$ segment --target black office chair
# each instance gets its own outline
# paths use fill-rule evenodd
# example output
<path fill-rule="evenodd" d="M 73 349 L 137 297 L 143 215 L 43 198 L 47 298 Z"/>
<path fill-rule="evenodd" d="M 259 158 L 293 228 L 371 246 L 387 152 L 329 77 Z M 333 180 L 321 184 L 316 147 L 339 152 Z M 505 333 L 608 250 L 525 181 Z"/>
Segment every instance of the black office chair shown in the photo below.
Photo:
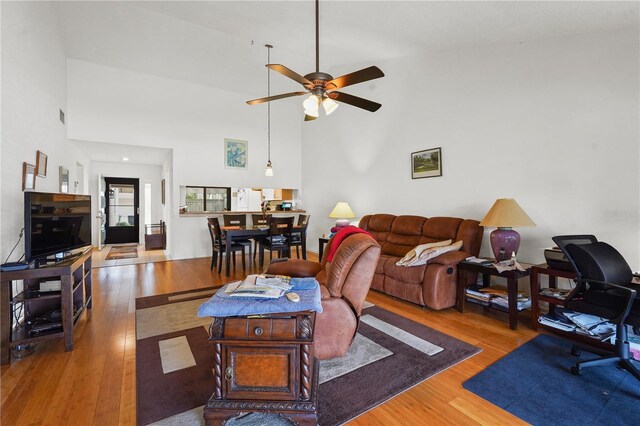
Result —
<path fill-rule="evenodd" d="M 259 257 L 259 265 L 262 269 L 264 261 L 264 252 L 265 248 L 269 250 L 270 254 L 270 260 L 273 260 L 273 251 L 277 251 L 280 258 L 282 256 L 290 257 L 291 251 L 291 235 L 294 221 L 294 217 L 275 217 L 271 216 L 269 220 L 269 225 L 268 236 L 259 241 L 260 250 Z"/>
<path fill-rule="evenodd" d="M 619 252 L 607 243 L 597 241 L 594 236 L 562 236 L 552 238 L 561 249 L 576 271 L 576 287 L 565 300 L 564 306 L 572 311 L 594 315 L 607 319 L 616 325 L 616 342 L 613 352 L 573 345 L 572 353 L 579 354 L 579 348 L 602 356 L 598 358 L 579 362 L 571 369 L 572 374 L 580 375 L 583 368 L 602 365 L 616 364 L 621 368 L 631 373 L 636 379 L 640 380 L 640 371 L 630 362 L 630 354 L 627 325 L 631 325 L 636 333 L 640 330 L 640 301 L 637 297 L 640 286 L 631 282 L 633 277 L 630 267 Z"/>

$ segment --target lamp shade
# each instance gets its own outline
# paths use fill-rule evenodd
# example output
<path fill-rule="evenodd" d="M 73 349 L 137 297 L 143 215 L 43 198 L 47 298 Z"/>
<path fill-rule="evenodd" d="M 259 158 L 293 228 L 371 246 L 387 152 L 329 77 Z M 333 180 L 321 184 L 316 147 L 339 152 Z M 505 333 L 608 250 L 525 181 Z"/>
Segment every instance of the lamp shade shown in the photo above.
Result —
<path fill-rule="evenodd" d="M 319 100 L 316 95 L 312 94 L 303 102 L 304 112 L 306 115 L 317 118 L 319 115 Z"/>
<path fill-rule="evenodd" d="M 337 109 L 339 105 L 331 99 L 327 97 L 322 102 L 326 115 L 329 115 Z"/>
<path fill-rule="evenodd" d="M 329 215 L 330 218 L 342 219 L 345 218 L 356 218 L 355 214 L 348 204 L 347 202 L 338 202 L 334 208 Z"/>
<path fill-rule="evenodd" d="M 481 226 L 501 228 L 507 228 L 527 226 L 535 226 L 535 224 L 514 199 L 509 198 L 495 200 L 496 201 L 480 223 Z"/>
<path fill-rule="evenodd" d="M 329 215 L 329 217 L 337 219 L 335 227 L 337 228 L 341 228 L 349 225 L 349 218 L 354 218 L 356 217 L 353 211 L 350 207 L 347 202 L 338 202 L 334 208 Z"/>
<path fill-rule="evenodd" d="M 485 216 L 480 223 L 481 226 L 494 227 L 499 228 L 490 233 L 490 243 L 496 260 L 501 261 L 508 259 L 517 254 L 520 244 L 520 235 L 511 227 L 534 226 L 536 225 L 527 214 L 521 208 L 514 199 L 498 199 Z"/>

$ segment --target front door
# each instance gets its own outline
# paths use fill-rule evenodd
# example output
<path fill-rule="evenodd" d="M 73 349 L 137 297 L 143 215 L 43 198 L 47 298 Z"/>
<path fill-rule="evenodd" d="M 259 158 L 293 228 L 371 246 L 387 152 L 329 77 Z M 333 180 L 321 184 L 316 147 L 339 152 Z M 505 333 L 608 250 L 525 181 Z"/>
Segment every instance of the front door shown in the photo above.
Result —
<path fill-rule="evenodd" d="M 139 180 L 128 178 L 105 178 L 106 189 L 105 193 L 106 205 L 106 233 L 105 244 L 139 243 Z"/>

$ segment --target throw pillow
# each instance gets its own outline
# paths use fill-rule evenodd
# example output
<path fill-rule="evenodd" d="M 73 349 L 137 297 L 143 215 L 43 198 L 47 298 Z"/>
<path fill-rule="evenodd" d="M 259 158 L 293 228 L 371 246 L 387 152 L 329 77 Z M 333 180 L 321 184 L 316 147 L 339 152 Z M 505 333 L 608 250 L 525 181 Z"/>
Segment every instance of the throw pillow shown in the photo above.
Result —
<path fill-rule="evenodd" d="M 396 266 L 408 266 L 408 263 L 417 259 L 424 251 L 435 247 L 446 246 L 451 244 L 453 240 L 449 239 L 444 241 L 423 244 L 415 247 L 406 254 L 403 258 L 396 262 Z"/>
<path fill-rule="evenodd" d="M 423 251 L 420 256 L 415 259 L 405 266 L 418 266 L 426 264 L 429 260 L 448 252 L 453 251 L 457 251 L 461 249 L 463 244 L 462 239 L 453 244 L 445 246 L 434 247 L 430 249 Z"/>

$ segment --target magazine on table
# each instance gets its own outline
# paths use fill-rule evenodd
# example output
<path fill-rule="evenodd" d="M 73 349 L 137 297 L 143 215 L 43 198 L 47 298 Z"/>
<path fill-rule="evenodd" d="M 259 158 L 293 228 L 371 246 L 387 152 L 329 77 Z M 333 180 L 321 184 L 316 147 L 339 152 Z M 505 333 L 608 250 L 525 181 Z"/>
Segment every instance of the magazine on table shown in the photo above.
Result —
<path fill-rule="evenodd" d="M 263 275 L 249 275 L 244 281 L 241 281 L 228 284 L 225 293 L 232 297 L 243 297 L 260 298 L 275 299 L 281 297 L 293 287 L 289 284 L 291 279 L 289 276 Z"/>

